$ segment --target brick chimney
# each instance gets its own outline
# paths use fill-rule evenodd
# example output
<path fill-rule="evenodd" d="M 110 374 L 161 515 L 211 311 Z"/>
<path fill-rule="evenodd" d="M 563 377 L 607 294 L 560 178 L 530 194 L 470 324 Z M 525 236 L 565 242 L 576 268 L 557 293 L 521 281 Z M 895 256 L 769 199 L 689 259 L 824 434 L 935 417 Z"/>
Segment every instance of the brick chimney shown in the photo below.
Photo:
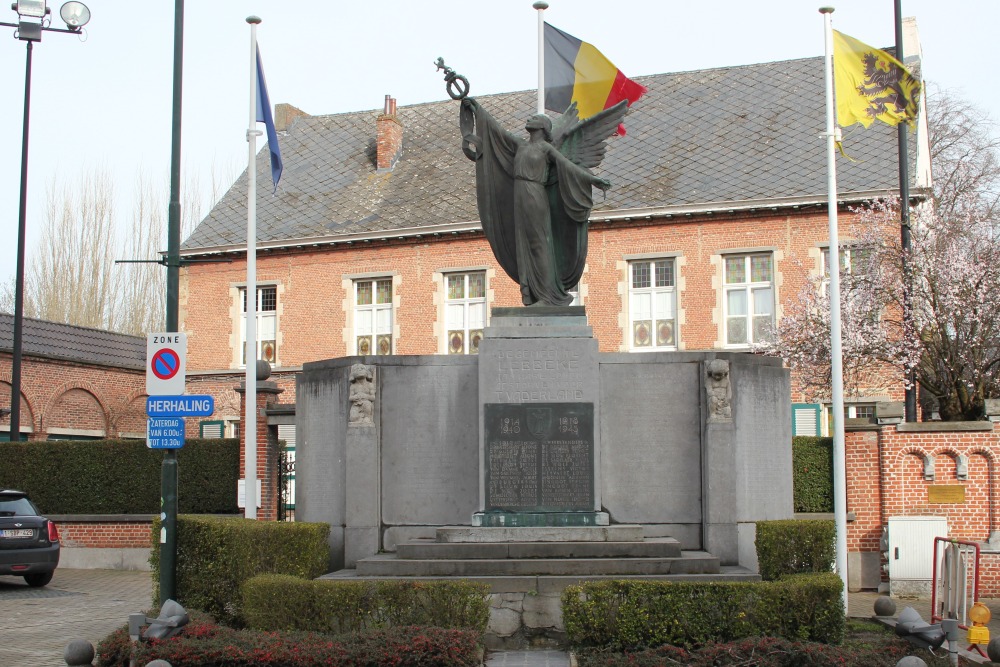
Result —
<path fill-rule="evenodd" d="M 377 172 L 390 171 L 398 161 L 402 152 L 402 142 L 403 128 L 396 115 L 396 99 L 386 94 L 383 113 L 377 117 Z"/>
<path fill-rule="evenodd" d="M 297 108 L 290 104 L 284 103 L 279 103 L 274 105 L 274 123 L 276 131 L 281 132 L 287 130 L 295 118 L 309 116 L 309 114 Z"/>

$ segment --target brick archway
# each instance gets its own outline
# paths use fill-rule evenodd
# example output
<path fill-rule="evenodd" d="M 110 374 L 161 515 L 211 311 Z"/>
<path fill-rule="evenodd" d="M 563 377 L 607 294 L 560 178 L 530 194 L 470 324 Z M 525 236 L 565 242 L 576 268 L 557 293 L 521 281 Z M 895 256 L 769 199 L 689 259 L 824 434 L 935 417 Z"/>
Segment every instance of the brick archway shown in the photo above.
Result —
<path fill-rule="evenodd" d="M 99 398 L 99 392 L 87 383 L 74 383 L 65 385 L 56 390 L 41 416 L 43 427 L 46 432 L 56 429 L 102 433 L 106 438 L 109 430 L 108 412 Z"/>
<path fill-rule="evenodd" d="M 33 432 L 38 432 L 38 425 L 35 421 L 34 401 L 28 398 L 24 391 L 22 386 L 20 397 L 20 422 L 23 430 L 25 426 L 30 425 Z M 0 376 L 0 396 L 4 397 L 7 399 L 0 398 L 0 404 L 9 408 L 10 402 L 9 398 L 12 390 L 10 372 L 6 372 Z M 5 418 L 4 421 L 9 428 L 9 418 Z"/>
<path fill-rule="evenodd" d="M 147 394 L 143 391 L 135 391 L 111 409 L 108 420 L 111 430 L 108 434 L 109 437 L 122 437 L 122 434 L 137 434 L 146 432 L 146 402 Z"/>

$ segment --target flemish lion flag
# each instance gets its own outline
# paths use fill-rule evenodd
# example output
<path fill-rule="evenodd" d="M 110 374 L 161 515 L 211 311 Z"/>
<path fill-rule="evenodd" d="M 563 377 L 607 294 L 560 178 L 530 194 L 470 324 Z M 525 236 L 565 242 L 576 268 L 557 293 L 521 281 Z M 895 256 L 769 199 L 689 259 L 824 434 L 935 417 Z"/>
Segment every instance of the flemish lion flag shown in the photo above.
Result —
<path fill-rule="evenodd" d="M 546 23 L 544 27 L 544 49 L 545 109 L 562 113 L 575 101 L 577 106 L 580 119 L 585 119 L 624 100 L 630 105 L 647 92 L 647 88 L 629 79 L 593 46 Z M 619 124 L 618 133 L 624 136 L 625 128 Z"/>
<path fill-rule="evenodd" d="M 867 128 L 877 119 L 894 126 L 902 122 L 912 124 L 916 117 L 919 105 L 921 83 L 911 75 L 899 61 L 885 51 L 876 49 L 837 31 L 833 31 L 834 57 L 834 72 L 837 106 L 837 118 L 839 126 L 846 127 L 858 122 Z"/>

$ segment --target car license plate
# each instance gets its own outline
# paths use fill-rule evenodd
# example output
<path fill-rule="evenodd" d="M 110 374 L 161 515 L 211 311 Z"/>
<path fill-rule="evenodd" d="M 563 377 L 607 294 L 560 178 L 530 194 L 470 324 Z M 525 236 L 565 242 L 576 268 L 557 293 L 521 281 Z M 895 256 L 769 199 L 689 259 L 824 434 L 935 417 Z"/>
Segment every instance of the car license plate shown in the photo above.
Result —
<path fill-rule="evenodd" d="M 32 537 L 34 533 L 33 529 L 5 529 L 0 531 L 0 537 L 5 538 L 28 538 Z"/>

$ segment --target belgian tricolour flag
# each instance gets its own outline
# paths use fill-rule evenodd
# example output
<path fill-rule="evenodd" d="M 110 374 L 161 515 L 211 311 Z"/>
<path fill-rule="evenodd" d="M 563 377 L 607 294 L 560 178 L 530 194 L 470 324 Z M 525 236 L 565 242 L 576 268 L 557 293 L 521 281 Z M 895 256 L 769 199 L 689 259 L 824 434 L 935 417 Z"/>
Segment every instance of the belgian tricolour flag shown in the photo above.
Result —
<path fill-rule="evenodd" d="M 545 23 L 544 30 L 545 109 L 562 113 L 574 100 L 577 104 L 579 117 L 585 119 L 625 99 L 630 105 L 647 91 L 645 87 L 629 79 L 594 46 Z M 626 134 L 623 126 L 619 125 L 618 134 Z"/>

